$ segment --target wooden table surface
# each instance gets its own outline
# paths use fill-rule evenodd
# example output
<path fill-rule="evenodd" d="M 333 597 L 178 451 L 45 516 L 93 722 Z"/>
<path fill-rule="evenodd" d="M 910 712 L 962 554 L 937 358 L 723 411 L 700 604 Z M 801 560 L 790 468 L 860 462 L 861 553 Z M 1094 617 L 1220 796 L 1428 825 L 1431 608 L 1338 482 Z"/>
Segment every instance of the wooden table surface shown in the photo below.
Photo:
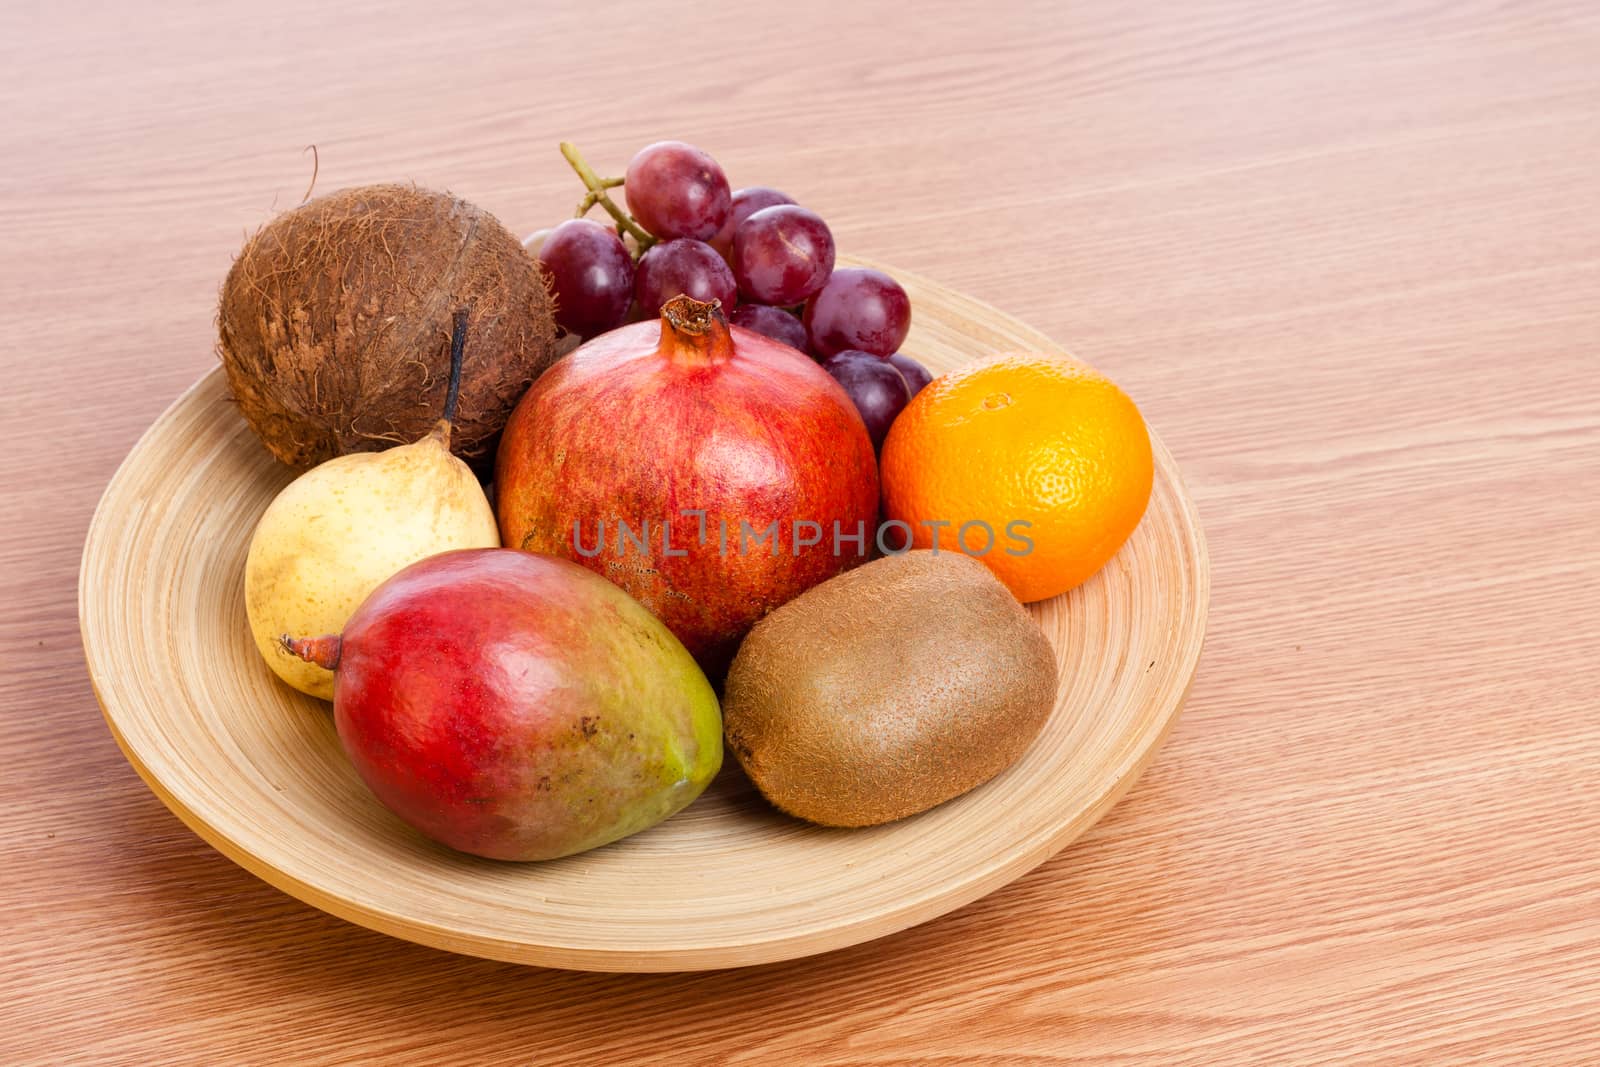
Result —
<path fill-rule="evenodd" d="M 747 5 L 376 4 L 285 1 L 275 4 L 12 4 L 0 16 L 0 403 L 13 443 L 0 454 L 1 1062 L 596 1062 L 747 1063 L 1600 1062 L 1600 10 L 1589 0 L 1530 2 L 881 3 L 829 0 L 762 17 Z M 79 550 L 97 496 L 137 436 L 186 385 L 211 368 L 216 288 L 246 232 L 303 197 L 317 144 L 320 190 L 390 178 L 452 188 L 523 232 L 564 217 L 580 192 L 555 147 L 571 137 L 606 171 L 667 135 L 706 146 L 739 184 L 776 184 L 824 214 L 845 249 L 937 278 L 1039 326 L 1118 378 L 1177 455 L 1204 517 L 1215 571 L 1209 642 L 1185 715 L 1145 780 L 1090 834 L 1024 879 L 938 922 L 825 957 L 719 974 L 620 976 L 523 969 L 419 948 L 344 923 L 279 894 L 202 844 L 146 789 L 112 743 L 86 680 L 74 606 Z"/>

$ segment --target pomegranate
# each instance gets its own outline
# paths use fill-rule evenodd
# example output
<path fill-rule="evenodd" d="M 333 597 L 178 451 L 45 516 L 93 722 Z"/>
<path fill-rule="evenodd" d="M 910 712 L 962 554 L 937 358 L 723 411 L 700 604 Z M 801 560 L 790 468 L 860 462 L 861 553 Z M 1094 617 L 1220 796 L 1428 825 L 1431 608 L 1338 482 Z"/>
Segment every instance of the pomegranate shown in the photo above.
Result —
<path fill-rule="evenodd" d="M 812 360 L 769 337 L 727 324 L 718 304 L 677 297 L 663 306 L 660 319 L 619 328 L 585 343 L 541 376 L 523 397 L 507 426 L 497 457 L 497 509 L 503 545 L 567 557 L 610 578 L 658 616 L 714 678 L 721 678 L 740 640 L 755 621 L 805 590 L 869 558 L 878 506 L 878 483 L 873 448 L 859 414 L 845 392 Z"/>

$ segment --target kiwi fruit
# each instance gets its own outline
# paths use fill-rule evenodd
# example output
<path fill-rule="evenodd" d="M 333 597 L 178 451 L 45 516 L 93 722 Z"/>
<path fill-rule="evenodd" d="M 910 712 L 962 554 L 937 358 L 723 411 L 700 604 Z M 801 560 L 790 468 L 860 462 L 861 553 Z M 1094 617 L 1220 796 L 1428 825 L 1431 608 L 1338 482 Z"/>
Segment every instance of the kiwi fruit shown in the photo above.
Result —
<path fill-rule="evenodd" d="M 1038 734 L 1053 708 L 1058 674 L 1053 650 L 1033 619 L 982 561 L 954 552 L 914 551 L 880 559 L 817 585 L 759 621 L 742 643 L 727 677 L 723 710 L 727 744 L 758 789 L 780 810 L 818 824 L 841 827 L 871 826 L 919 813 L 984 783 L 1015 762 Z"/>

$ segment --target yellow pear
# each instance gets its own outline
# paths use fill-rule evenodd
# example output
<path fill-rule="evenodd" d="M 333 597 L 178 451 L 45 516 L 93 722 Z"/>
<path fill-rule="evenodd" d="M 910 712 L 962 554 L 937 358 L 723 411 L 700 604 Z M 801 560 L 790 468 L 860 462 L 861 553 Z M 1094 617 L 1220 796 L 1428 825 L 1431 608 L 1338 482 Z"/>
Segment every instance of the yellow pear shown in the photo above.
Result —
<path fill-rule="evenodd" d="M 333 696 L 334 672 L 290 655 L 279 642 L 283 634 L 320 634 L 340 632 L 353 612 L 377 586 L 410 563 L 452 549 L 500 546 L 495 514 L 471 469 L 449 451 L 451 427 L 459 387 L 466 323 L 465 311 L 456 313 L 452 343 L 452 370 L 444 417 L 420 441 L 379 452 L 346 454 L 327 461 L 298 477 L 273 500 L 257 525 L 246 560 L 246 608 L 255 643 L 271 669 L 294 688 L 329 701 Z"/>

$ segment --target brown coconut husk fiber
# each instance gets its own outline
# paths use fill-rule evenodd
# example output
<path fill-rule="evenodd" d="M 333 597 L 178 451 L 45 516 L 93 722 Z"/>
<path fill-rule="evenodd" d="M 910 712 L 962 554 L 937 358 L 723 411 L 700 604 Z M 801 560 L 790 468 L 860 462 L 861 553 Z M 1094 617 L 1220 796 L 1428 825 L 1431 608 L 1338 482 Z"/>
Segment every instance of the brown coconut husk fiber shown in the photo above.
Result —
<path fill-rule="evenodd" d="M 218 351 L 242 414 L 275 457 L 301 470 L 343 453 L 376 450 L 417 440 L 440 418 L 448 385 L 453 312 L 468 307 L 470 326 L 452 440 L 452 451 L 481 468 L 491 460 L 496 437 L 528 385 L 555 359 L 552 301 L 537 262 L 491 214 L 447 194 L 396 184 L 345 189 L 307 202 L 269 222 L 246 243 L 221 288 Z"/>

